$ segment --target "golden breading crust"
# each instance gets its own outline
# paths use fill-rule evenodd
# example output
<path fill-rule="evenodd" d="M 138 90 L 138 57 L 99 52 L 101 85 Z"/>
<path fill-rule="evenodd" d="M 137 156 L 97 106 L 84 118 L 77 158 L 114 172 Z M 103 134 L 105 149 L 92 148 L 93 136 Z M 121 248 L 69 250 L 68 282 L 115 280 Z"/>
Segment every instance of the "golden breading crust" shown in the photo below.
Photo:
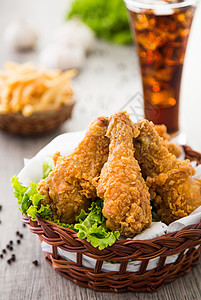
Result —
<path fill-rule="evenodd" d="M 147 187 L 140 171 L 139 165 L 133 154 L 134 153 L 133 142 L 132 143 L 134 133 L 132 123 L 129 118 L 125 113 L 116 113 L 111 118 L 107 133 L 107 137 L 110 139 L 109 154 L 108 160 L 105 164 L 101 172 L 100 178 L 97 189 L 97 195 L 104 200 L 103 215 L 107 218 L 106 225 L 110 230 L 118 230 L 120 234 L 127 237 L 131 237 L 140 232 L 149 226 L 152 219 L 151 215 L 150 196 Z"/>
<path fill-rule="evenodd" d="M 177 158 L 181 156 L 182 155 L 182 151 L 180 147 L 174 143 L 172 142 L 170 142 L 170 136 L 167 132 L 167 127 L 163 124 L 161 125 L 154 125 L 154 127 L 157 132 L 162 139 L 163 139 L 163 143 L 166 148 L 167 148 L 170 153 L 174 154 Z"/>
<path fill-rule="evenodd" d="M 194 210 L 201 205 L 201 180 L 193 179 L 192 176 L 196 173 L 189 160 L 180 161 L 176 159 L 176 157 L 170 153 L 164 145 L 162 140 L 159 136 L 154 127 L 153 123 L 146 120 L 142 120 L 134 125 L 136 131 L 138 131 L 138 135 L 134 140 L 134 146 L 136 150 L 135 155 L 140 163 L 148 187 L 152 198 L 157 209 L 157 214 L 162 221 L 168 224 L 173 221 L 190 214 Z"/>
<path fill-rule="evenodd" d="M 96 196 L 96 185 L 102 168 L 108 157 L 109 145 L 109 139 L 105 135 L 107 131 L 108 119 L 104 117 L 99 117 L 90 125 L 85 136 L 85 137 L 71 155 L 67 156 L 63 156 L 58 153 L 54 154 L 54 168 L 47 178 L 41 181 L 39 187 L 40 193 L 46 195 L 45 199 L 41 200 L 43 204 L 50 204 L 54 218 L 66 223 L 72 223 L 75 221 L 75 217 L 79 215 L 82 209 L 87 210 L 91 204 L 90 200 L 93 200 Z"/>

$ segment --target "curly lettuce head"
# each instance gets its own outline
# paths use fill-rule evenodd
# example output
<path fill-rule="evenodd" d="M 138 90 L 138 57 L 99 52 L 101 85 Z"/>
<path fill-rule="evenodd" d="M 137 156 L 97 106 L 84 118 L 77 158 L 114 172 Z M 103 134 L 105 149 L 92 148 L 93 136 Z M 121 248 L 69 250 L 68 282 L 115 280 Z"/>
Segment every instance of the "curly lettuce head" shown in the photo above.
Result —
<path fill-rule="evenodd" d="M 133 41 L 128 19 L 128 14 L 123 0 L 87 0 L 74 0 L 72 4 L 69 12 L 67 18 L 78 17 L 94 31 L 98 37 L 102 38 L 115 43 L 122 44 L 131 44 Z"/>

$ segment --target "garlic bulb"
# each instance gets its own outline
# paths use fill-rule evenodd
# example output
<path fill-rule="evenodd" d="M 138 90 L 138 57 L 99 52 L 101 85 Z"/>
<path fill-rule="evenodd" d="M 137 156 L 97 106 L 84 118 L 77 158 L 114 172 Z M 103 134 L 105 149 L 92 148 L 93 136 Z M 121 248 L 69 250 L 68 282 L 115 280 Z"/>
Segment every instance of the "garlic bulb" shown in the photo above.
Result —
<path fill-rule="evenodd" d="M 81 48 L 77 47 L 69 46 L 65 46 L 62 44 L 51 44 L 42 50 L 39 57 L 40 63 L 44 65 L 48 68 L 56 69 L 65 70 L 73 68 L 81 69 L 83 67 L 85 60 L 85 53 Z"/>
<path fill-rule="evenodd" d="M 34 48 L 36 44 L 38 37 L 36 33 L 25 20 L 16 20 L 7 27 L 4 33 L 4 39 L 7 44 L 11 49 L 19 51 L 22 50 L 30 50 Z"/>
<path fill-rule="evenodd" d="M 54 35 L 54 39 L 56 43 L 62 43 L 66 45 L 69 45 L 79 47 L 83 49 L 86 53 L 92 51 L 94 48 L 95 41 L 95 37 L 93 31 L 86 25 L 81 21 L 77 19 L 73 19 L 68 21 L 59 28 L 56 31 Z"/>

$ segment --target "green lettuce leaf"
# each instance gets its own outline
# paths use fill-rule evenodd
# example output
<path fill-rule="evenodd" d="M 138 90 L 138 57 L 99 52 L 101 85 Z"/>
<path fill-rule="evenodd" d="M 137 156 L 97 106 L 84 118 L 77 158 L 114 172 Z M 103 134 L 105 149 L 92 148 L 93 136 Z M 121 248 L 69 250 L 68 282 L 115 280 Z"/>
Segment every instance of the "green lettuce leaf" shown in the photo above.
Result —
<path fill-rule="evenodd" d="M 157 215 L 157 211 L 154 205 L 154 203 L 152 199 L 151 199 L 150 203 L 152 208 L 151 212 L 152 214 L 152 222 L 159 222 L 160 220 L 158 216 Z"/>
<path fill-rule="evenodd" d="M 92 29 L 98 37 L 102 38 L 115 43 L 122 44 L 131 44 L 133 40 L 129 24 L 128 18 L 128 14 L 123 0 L 74 0 L 72 3 L 71 8 L 68 14 L 68 19 L 74 17 L 78 17 Z"/>
<path fill-rule="evenodd" d="M 157 215 L 156 212 L 152 211 L 152 222 L 159 222 L 160 220 Z"/>
<path fill-rule="evenodd" d="M 75 230 L 74 225 L 75 224 L 69 224 L 60 222 L 58 219 L 53 219 L 49 218 L 51 219 L 47 219 L 53 222 L 59 226 L 67 228 L 73 230 L 76 232 L 78 231 L 76 230 Z"/>
<path fill-rule="evenodd" d="M 51 213 L 51 210 L 49 205 L 43 206 L 45 205 L 40 204 L 40 202 L 45 196 L 40 194 L 38 188 L 38 184 L 36 183 L 31 182 L 27 187 L 22 186 L 19 181 L 19 179 L 15 176 L 11 179 L 13 190 L 14 188 L 14 194 L 18 201 L 19 206 L 19 210 L 22 211 L 25 216 L 29 215 L 32 219 L 32 220 L 36 220 L 36 214 L 38 213 L 44 218 L 48 217 Z"/>
<path fill-rule="evenodd" d="M 44 161 L 43 164 L 43 179 L 47 177 L 52 170 L 54 166 L 54 165 L 53 161 L 52 156 L 48 155 Z"/>
<path fill-rule="evenodd" d="M 106 220 L 103 215 L 102 212 L 103 203 L 101 199 L 96 200 L 98 201 L 92 202 L 91 208 L 90 206 L 89 211 L 89 213 L 87 213 L 82 210 L 80 215 L 75 220 L 80 222 L 74 225 L 75 229 L 79 230 L 77 235 L 79 239 L 82 239 L 86 238 L 88 242 L 90 242 L 94 247 L 98 247 L 101 250 L 109 246 L 113 245 L 118 238 L 119 238 L 120 234 L 118 231 L 113 232 L 109 230 L 106 226 Z"/>
<path fill-rule="evenodd" d="M 94 203 L 93 201 L 88 213 L 81 209 L 80 215 L 76 217 L 76 225 L 61 223 L 59 220 L 51 219 L 52 213 L 50 206 L 41 204 L 40 202 L 45 196 L 40 194 L 38 188 L 38 184 L 32 182 L 26 187 L 21 185 L 18 178 L 15 176 L 11 179 L 12 183 L 12 187 L 14 188 L 14 196 L 18 199 L 19 209 L 26 216 L 30 216 L 32 220 L 36 221 L 36 215 L 38 214 L 44 219 L 50 220 L 60 226 L 68 228 L 76 231 L 79 239 L 83 239 L 85 238 L 95 247 L 97 247 L 101 250 L 109 246 L 113 245 L 120 235 L 118 231 L 113 232 L 106 228 L 106 220 L 102 214 L 103 202 L 101 199 L 97 199 Z"/>

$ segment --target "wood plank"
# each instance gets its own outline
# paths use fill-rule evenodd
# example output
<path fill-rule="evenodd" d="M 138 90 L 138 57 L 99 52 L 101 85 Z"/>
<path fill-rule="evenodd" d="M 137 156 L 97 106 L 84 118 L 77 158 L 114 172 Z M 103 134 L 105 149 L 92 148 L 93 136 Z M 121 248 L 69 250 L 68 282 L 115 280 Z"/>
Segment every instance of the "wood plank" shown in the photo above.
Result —
<path fill-rule="evenodd" d="M 10 182 L 11 177 L 19 172 L 23 166 L 23 159 L 32 157 L 45 145 L 56 136 L 66 131 L 73 131 L 85 129 L 90 120 L 101 114 L 110 114 L 124 105 L 140 88 L 136 56 L 133 47 L 119 47 L 98 42 L 95 53 L 87 60 L 85 67 L 76 80 L 78 101 L 71 121 L 65 123 L 63 127 L 52 133 L 38 138 L 25 138 L 15 137 L 0 131 L 0 202 L 3 206 L 0 216 L 0 253 L 10 240 L 14 241 L 13 252 L 7 251 L 7 255 L 0 262 L 0 300 L 39 300 L 75 299 L 80 300 L 123 300 L 133 299 L 150 300 L 184 300 L 201 299 L 201 264 L 194 268 L 191 273 L 165 286 L 158 292 L 154 294 L 144 293 L 126 293 L 122 294 L 102 293 L 79 287 L 70 281 L 57 274 L 45 261 L 41 249 L 39 239 L 22 226 L 21 216 L 18 210 L 16 200 L 12 194 L 12 190 Z M 39 29 L 42 37 L 38 49 L 50 40 L 49 32 L 62 22 L 67 0 L 54 1 L 42 0 L 39 5 L 34 1 L 20 0 L 16 1 L 8 0 L 0 0 L 0 36 L 8 22 L 12 21 L 19 14 L 26 16 Z M 200 127 L 201 95 L 199 74 L 201 67 L 200 55 L 201 43 L 196 42 L 201 40 L 201 32 L 197 29 L 194 34 L 196 41 L 191 43 L 193 56 L 188 55 L 188 65 L 184 78 L 184 99 L 182 103 L 182 125 L 187 133 L 191 146 L 201 151 Z M 37 52 L 14 55 L 1 46 L 0 53 L 0 66 L 6 60 L 14 59 L 21 62 L 28 60 L 37 61 Z M 24 236 L 20 245 L 16 245 L 16 230 L 23 232 Z M 16 253 L 16 261 L 9 266 L 6 261 L 12 253 Z M 200 28 L 201 17 L 195 23 L 195 28 Z M 39 261 L 39 266 L 35 267 L 32 263 L 33 259 Z M 43 12 L 48 7 L 48 14 Z M 123 70 L 118 66 L 124 65 Z M 193 102 L 189 103 L 189 99 L 193 99 Z M 0 37 L 1 45 L 3 44 Z"/>

